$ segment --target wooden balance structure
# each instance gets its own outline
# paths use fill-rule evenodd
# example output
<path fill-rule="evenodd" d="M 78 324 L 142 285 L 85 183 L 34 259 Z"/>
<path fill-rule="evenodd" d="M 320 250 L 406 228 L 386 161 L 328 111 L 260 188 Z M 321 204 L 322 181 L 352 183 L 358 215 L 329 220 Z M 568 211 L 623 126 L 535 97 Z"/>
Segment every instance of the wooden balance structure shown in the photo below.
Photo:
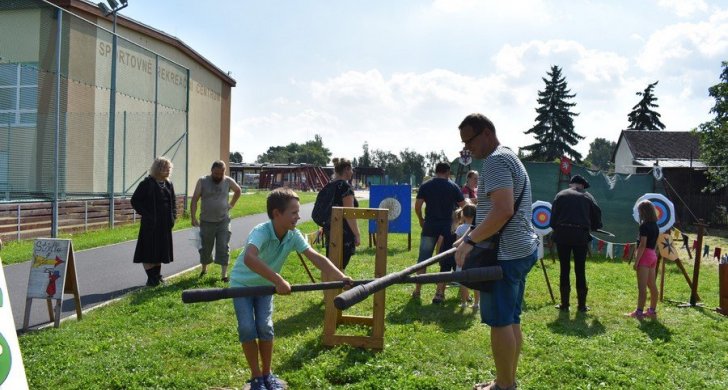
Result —
<path fill-rule="evenodd" d="M 334 346 L 344 344 L 356 347 L 380 350 L 384 348 L 384 340 L 385 289 L 373 294 L 373 316 L 360 316 L 344 315 L 334 305 L 334 299 L 343 289 L 324 290 L 325 309 L 323 339 L 323 344 L 327 346 Z M 376 208 L 363 208 L 333 207 L 332 210 L 329 249 L 329 258 L 341 270 L 343 262 L 343 226 L 345 218 L 354 219 L 375 219 L 377 228 L 376 233 L 376 247 L 374 277 L 379 278 L 385 276 L 387 271 L 388 210 Z M 336 335 L 337 326 L 355 324 L 372 327 L 370 336 Z"/>

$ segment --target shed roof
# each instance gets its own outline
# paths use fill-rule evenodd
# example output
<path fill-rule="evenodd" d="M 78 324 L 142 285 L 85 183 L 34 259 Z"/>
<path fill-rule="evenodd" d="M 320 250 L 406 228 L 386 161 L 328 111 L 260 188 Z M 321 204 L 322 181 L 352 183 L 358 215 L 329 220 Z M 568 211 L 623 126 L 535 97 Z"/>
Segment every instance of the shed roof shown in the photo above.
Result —
<path fill-rule="evenodd" d="M 635 159 L 652 160 L 696 160 L 700 158 L 699 134 L 689 131 L 656 131 L 634 130 L 623 130 L 617 144 L 618 145 L 622 142 L 626 142 Z M 612 159 L 616 152 L 616 147 Z"/>

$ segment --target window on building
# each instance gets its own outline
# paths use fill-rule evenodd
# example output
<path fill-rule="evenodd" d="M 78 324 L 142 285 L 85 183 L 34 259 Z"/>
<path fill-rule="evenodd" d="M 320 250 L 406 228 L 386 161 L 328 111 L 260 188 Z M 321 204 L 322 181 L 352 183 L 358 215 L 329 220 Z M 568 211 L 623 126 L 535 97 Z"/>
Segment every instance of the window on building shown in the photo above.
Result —
<path fill-rule="evenodd" d="M 6 63 L 0 65 L 0 126 L 36 126 L 37 118 L 38 72 L 36 64 L 26 63 Z"/>

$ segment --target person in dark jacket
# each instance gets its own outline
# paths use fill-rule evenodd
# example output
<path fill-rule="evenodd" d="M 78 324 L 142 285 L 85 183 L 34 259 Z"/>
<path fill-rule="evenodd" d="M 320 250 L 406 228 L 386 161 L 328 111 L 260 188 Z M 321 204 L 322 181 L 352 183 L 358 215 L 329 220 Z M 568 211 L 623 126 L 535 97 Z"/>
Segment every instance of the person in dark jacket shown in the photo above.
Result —
<path fill-rule="evenodd" d="M 358 201 L 355 197 L 354 190 L 350 183 L 353 176 L 353 168 L 350 160 L 343 158 L 334 158 L 332 160 L 334 167 L 334 175 L 332 181 L 326 185 L 336 186 L 333 205 L 337 207 L 359 207 Z M 346 218 L 343 227 L 343 247 L 342 270 L 346 268 L 351 258 L 355 253 L 356 247 L 360 245 L 360 232 L 356 220 Z M 326 257 L 329 258 L 330 226 L 324 227 L 324 235 L 326 251 Z"/>
<path fill-rule="evenodd" d="M 149 174 L 138 186 L 131 199 L 131 203 L 136 212 L 141 215 L 141 222 L 133 262 L 142 263 L 148 278 L 146 284 L 148 286 L 156 286 L 163 282 L 161 274 L 161 264 L 173 262 L 172 228 L 176 219 L 176 201 L 174 187 L 168 179 L 171 173 L 173 166 L 171 161 L 164 157 L 158 157 L 152 164 Z"/>
<path fill-rule="evenodd" d="M 569 310 L 570 281 L 570 257 L 573 252 L 578 306 L 578 310 L 583 313 L 589 310 L 586 301 L 588 289 L 585 274 L 585 264 L 587 252 L 587 247 L 592 238 L 590 232 L 602 228 L 601 211 L 592 195 L 585 191 L 589 187 L 589 183 L 581 175 L 574 175 L 570 181 L 569 188 L 561 191 L 556 195 L 552 207 L 551 226 L 553 230 L 553 240 L 556 244 L 560 263 L 560 286 L 561 304 L 556 307 L 565 312 Z"/>

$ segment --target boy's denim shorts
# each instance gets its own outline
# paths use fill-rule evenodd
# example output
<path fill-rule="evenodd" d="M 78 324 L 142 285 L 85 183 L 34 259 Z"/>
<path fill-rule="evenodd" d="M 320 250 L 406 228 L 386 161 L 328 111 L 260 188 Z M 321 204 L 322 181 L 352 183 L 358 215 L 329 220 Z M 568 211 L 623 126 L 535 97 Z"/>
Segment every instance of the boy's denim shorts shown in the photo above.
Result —
<path fill-rule="evenodd" d="M 274 332 L 272 319 L 273 303 L 273 295 L 266 296 L 244 297 L 234 298 L 233 302 L 238 324 L 239 341 L 243 343 L 256 340 L 267 341 L 273 340 L 274 336 Z"/>
<path fill-rule="evenodd" d="M 516 324 L 520 324 L 520 315 L 522 311 L 522 305 L 525 288 L 525 283 L 527 275 L 537 260 L 537 251 L 526 257 L 517 259 L 500 261 L 497 263 L 502 267 L 503 273 L 503 278 L 494 282 L 492 291 L 486 292 L 481 292 L 480 302 L 481 316 L 481 321 L 486 324 L 492 327 L 501 327 Z"/>

